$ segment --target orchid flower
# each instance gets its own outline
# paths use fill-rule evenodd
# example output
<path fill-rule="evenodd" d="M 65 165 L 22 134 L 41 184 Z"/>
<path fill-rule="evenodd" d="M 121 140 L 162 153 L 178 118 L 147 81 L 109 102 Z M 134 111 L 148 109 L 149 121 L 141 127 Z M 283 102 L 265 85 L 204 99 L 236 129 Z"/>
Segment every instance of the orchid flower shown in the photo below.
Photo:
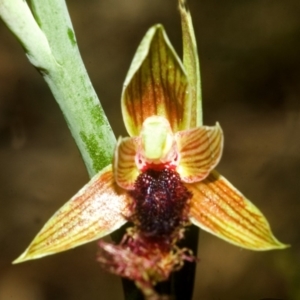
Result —
<path fill-rule="evenodd" d="M 265 250 L 285 248 L 273 235 L 265 216 L 231 184 L 214 169 L 221 158 L 223 147 L 223 131 L 218 123 L 214 126 L 202 126 L 198 102 L 200 94 L 198 66 L 195 42 L 189 13 L 181 6 L 184 41 L 184 63 L 179 59 L 168 38 L 162 25 L 156 25 L 148 30 L 135 55 L 125 81 L 121 101 L 123 117 L 129 137 L 119 138 L 111 164 L 97 174 L 47 222 L 23 254 L 13 262 L 17 263 L 38 258 L 70 249 L 108 235 L 128 222 L 133 223 L 118 246 L 100 240 L 98 260 L 104 268 L 118 275 L 134 280 L 136 284 L 149 299 L 157 299 L 157 295 L 153 287 L 157 282 L 168 279 L 171 272 L 180 268 L 186 260 L 193 261 L 194 257 L 189 249 L 180 249 L 176 243 L 183 238 L 186 227 L 191 223 L 237 246 L 253 250 Z"/>

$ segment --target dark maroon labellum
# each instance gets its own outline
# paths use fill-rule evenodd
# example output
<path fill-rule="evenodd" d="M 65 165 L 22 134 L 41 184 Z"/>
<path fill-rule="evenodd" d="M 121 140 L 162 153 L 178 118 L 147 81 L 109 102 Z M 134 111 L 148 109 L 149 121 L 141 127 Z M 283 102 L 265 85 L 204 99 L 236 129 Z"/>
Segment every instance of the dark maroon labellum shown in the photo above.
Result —
<path fill-rule="evenodd" d="M 135 213 L 133 220 L 142 234 L 147 237 L 160 238 L 171 238 L 173 232 L 187 221 L 188 200 L 193 196 L 183 184 L 178 173 L 175 171 L 168 169 L 157 170 L 149 169 L 139 175 L 135 183 L 135 189 L 129 193 L 133 198 L 135 202 Z"/>

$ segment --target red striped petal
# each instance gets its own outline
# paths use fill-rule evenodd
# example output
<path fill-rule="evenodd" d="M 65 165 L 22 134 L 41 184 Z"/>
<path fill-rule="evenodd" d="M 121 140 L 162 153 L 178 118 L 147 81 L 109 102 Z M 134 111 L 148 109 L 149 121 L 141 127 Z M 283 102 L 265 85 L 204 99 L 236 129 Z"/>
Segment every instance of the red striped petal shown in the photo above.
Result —
<path fill-rule="evenodd" d="M 203 126 L 188 130 L 178 132 L 175 136 L 177 142 L 178 150 L 180 157 L 179 165 L 176 169 L 184 182 L 189 183 L 200 181 L 207 177 L 209 174 L 215 167 L 218 163 L 221 157 L 223 148 L 223 133 L 221 128 L 218 123 L 213 127 Z"/>
<path fill-rule="evenodd" d="M 59 210 L 55 214 L 44 226 L 23 254 L 13 262 L 16 263 L 38 258 L 70 249 L 100 238 L 114 231 L 126 223 L 126 219 L 129 215 L 129 198 L 126 192 L 118 188 L 114 180 L 111 165 L 110 165 L 92 178 L 90 182 L 86 185 L 69 201 Z"/>
<path fill-rule="evenodd" d="M 170 43 L 162 25 L 155 25 L 147 32 L 138 49 L 133 60 L 125 81 L 122 96 L 122 109 L 124 121 L 129 135 L 134 136 L 139 135 L 144 120 L 148 117 L 155 115 L 161 116 L 169 120 L 173 132 L 190 128 L 191 112 L 190 114 L 191 102 L 187 77 L 184 70 L 181 62 Z"/>
<path fill-rule="evenodd" d="M 136 179 L 139 174 L 139 170 L 137 168 L 135 160 L 135 156 L 138 150 L 138 138 L 121 138 L 118 140 L 118 144 L 115 151 L 114 162 L 114 172 L 116 181 L 119 186 L 125 189 L 134 189 L 134 184 Z"/>
<path fill-rule="evenodd" d="M 253 250 L 265 250 L 286 248 L 287 246 L 278 241 L 273 235 L 266 219 L 262 213 L 223 177 L 214 170 L 205 180 L 194 184 L 187 185 L 188 189 L 193 193 L 193 197 L 191 201 L 190 216 L 191 222 L 203 229 L 229 242 L 239 246 Z"/>

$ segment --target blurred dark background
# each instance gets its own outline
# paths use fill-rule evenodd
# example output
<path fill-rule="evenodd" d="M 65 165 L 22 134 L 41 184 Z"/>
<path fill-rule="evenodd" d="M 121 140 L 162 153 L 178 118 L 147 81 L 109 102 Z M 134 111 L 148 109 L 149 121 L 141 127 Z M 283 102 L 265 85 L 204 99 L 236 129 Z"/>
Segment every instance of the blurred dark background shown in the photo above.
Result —
<path fill-rule="evenodd" d="M 225 133 L 225 151 L 218 170 L 236 186 L 265 213 L 275 234 L 281 241 L 293 245 L 285 251 L 251 252 L 228 244 L 204 232 L 200 235 L 196 283 L 194 300 L 257 300 L 267 298 L 291 300 L 300 298 L 300 235 L 299 231 L 300 201 L 300 73 L 300 2 L 296 0 L 222 0 L 190 0 L 201 62 L 204 115 L 205 124 L 211 125 L 219 121 Z M 79 153 L 72 139 L 59 109 L 43 79 L 29 63 L 20 46 L 4 25 L 0 21 L 0 300 L 74 300 L 123 299 L 119 280 L 101 270 L 95 261 L 97 245 L 93 243 L 61 254 L 14 266 L 10 264 L 27 246 L 46 220 L 89 179 Z M 95 88 L 116 135 L 126 135 L 120 111 L 120 97 L 123 81 L 137 46 L 148 28 L 155 23 L 163 23 L 175 48 L 181 55 L 181 32 L 176 0 L 88 0 L 84 1 L 72 0 L 68 5 L 82 56 Z"/>

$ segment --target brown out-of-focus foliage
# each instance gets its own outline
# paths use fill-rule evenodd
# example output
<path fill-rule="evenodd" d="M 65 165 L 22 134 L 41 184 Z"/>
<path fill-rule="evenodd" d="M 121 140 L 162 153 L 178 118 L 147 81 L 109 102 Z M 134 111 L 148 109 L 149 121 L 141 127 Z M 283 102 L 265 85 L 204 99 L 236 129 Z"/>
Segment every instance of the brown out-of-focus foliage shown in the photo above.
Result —
<path fill-rule="evenodd" d="M 299 231 L 300 199 L 300 38 L 300 2 L 296 0 L 251 1 L 229 0 L 220 1 L 204 0 L 190 0 L 201 61 L 202 84 L 204 101 L 204 120 L 207 125 L 220 121 L 225 134 L 225 151 L 218 169 L 260 208 L 268 218 L 277 237 L 283 242 L 290 243 L 292 247 L 283 251 L 257 253 L 237 248 L 203 232 L 200 237 L 196 284 L 194 299 L 250 300 L 267 298 L 282 299 L 300 299 L 300 236 Z M 61 114 L 48 88 L 41 77 L 28 62 L 20 46 L 4 25 L 0 24 L 0 300 L 68 300 L 123 299 L 119 281 L 113 276 L 102 271 L 95 261 L 96 253 L 96 242 L 64 253 L 42 259 L 13 266 L 10 262 L 22 252 L 47 219 L 87 181 L 88 177 L 80 156 Z M 68 4 L 81 52 L 92 81 L 106 111 L 116 135 L 126 135 L 121 118 L 120 97 L 122 83 L 136 48 L 147 29 L 155 23 L 160 22 L 164 24 L 175 47 L 181 53 L 181 36 L 179 16 L 176 10 L 176 1 L 144 0 L 79 1 L 72 0 Z"/>

